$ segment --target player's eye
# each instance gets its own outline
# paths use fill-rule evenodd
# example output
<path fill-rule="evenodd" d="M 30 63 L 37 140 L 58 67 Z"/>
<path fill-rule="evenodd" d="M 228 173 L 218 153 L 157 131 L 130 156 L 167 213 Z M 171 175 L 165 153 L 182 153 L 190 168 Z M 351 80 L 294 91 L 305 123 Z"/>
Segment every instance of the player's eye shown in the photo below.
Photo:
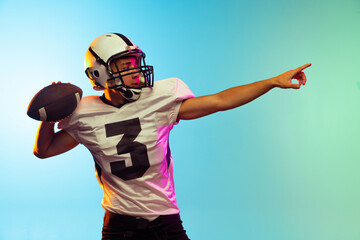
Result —
<path fill-rule="evenodd" d="M 126 63 L 128 64 L 123 65 L 120 67 L 120 71 L 128 69 L 132 66 L 131 65 L 130 63 Z"/>

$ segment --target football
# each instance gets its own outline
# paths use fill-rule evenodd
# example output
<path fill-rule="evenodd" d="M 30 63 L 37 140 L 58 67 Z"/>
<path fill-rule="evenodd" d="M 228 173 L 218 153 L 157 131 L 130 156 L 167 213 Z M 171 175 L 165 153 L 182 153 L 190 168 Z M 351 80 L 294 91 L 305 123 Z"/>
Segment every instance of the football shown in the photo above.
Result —
<path fill-rule="evenodd" d="M 82 97 L 82 90 L 78 87 L 74 85 L 67 83 L 56 83 L 48 86 L 39 91 L 33 98 L 30 103 L 27 110 L 27 115 L 32 118 L 36 120 L 42 121 L 53 122 L 59 121 L 71 115 L 78 105 Z"/>

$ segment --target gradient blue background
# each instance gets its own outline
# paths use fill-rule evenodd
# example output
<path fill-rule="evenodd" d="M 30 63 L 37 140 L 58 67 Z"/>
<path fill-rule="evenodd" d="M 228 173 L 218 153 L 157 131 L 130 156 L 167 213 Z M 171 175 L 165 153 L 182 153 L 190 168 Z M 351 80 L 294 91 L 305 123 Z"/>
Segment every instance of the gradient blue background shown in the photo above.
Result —
<path fill-rule="evenodd" d="M 156 79 L 178 77 L 184 80 L 197 96 L 219 92 L 227 88 L 269 78 L 310 62 L 314 65 L 306 71 L 308 82 L 300 91 L 275 89 L 246 106 L 191 121 L 183 121 L 172 131 L 171 142 L 174 161 L 177 197 L 185 227 L 191 239 L 304 240 L 360 240 L 360 183 L 359 178 L 360 162 L 360 115 L 359 111 L 360 93 L 359 67 L 360 63 L 360 0 L 299 1 L 277 0 L 238 1 L 234 0 L 128 1 L 42 1 L 0 0 L 1 91 L 0 212 L 0 239 L 8 240 L 69 239 L 100 239 L 103 213 L 100 205 L 102 193 L 95 177 L 92 157 L 84 147 L 80 146 L 60 156 L 42 160 L 31 155 L 38 123 L 26 116 L 27 105 L 37 91 L 54 81 L 70 82 L 81 87 L 86 95 L 99 94 L 93 91 L 83 71 L 83 58 L 87 47 L 96 36 L 109 32 L 119 32 L 128 36 L 146 52 L 148 64 L 154 65 Z"/>

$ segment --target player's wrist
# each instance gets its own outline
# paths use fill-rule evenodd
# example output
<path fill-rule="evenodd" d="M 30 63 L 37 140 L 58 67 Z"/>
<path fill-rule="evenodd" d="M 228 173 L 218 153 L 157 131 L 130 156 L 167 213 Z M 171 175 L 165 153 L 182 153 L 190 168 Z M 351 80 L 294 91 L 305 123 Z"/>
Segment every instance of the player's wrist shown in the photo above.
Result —
<path fill-rule="evenodd" d="M 280 82 L 278 78 L 279 77 L 273 77 L 275 78 L 271 78 L 266 80 L 268 85 L 269 85 L 270 88 L 280 87 Z"/>
<path fill-rule="evenodd" d="M 43 121 L 41 121 L 41 127 L 44 128 L 52 128 L 53 129 L 55 125 L 55 122 Z"/>

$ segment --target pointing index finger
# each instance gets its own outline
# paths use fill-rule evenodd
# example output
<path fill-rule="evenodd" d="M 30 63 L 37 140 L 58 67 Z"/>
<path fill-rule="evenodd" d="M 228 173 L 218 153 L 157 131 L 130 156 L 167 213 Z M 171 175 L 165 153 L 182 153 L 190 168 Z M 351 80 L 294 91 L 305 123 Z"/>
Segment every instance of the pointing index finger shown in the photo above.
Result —
<path fill-rule="evenodd" d="M 309 63 L 307 64 L 306 64 L 296 69 L 298 73 L 299 72 L 300 72 L 305 69 L 311 66 L 313 64 Z"/>

